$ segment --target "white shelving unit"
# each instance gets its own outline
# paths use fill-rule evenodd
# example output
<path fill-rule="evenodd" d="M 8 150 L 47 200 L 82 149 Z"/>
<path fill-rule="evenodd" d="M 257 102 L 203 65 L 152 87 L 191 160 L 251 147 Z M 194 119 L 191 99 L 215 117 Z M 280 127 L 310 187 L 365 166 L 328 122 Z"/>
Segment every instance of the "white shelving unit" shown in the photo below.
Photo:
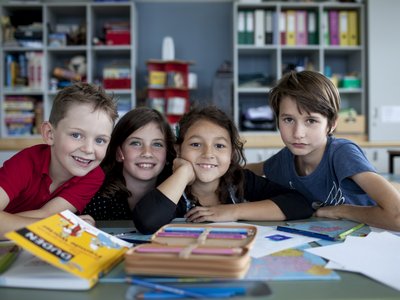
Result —
<path fill-rule="evenodd" d="M 134 2 L 95 2 L 89 3 L 69 2 L 65 1 L 61 3 L 23 4 L 0 4 L 0 16 L 8 16 L 14 20 L 20 20 L 21 24 L 12 24 L 13 26 L 22 25 L 25 21 L 30 23 L 34 21 L 42 24 L 42 34 L 41 43 L 29 46 L 23 46 L 19 44 L 11 45 L 4 42 L 6 33 L 3 27 L 0 33 L 1 46 L 0 61 L 0 118 L 1 138 L 20 138 L 38 137 L 35 133 L 27 135 L 9 134 L 5 118 L 5 100 L 7 96 L 17 95 L 34 97 L 37 101 L 43 105 L 43 118 L 48 119 L 52 104 L 57 91 L 51 88 L 50 80 L 53 76 L 53 68 L 58 67 L 65 67 L 66 63 L 74 56 L 81 55 L 86 58 L 87 68 L 86 82 L 102 84 L 102 76 L 103 68 L 112 64 L 129 66 L 131 74 L 131 86 L 127 89 L 107 89 L 107 92 L 112 93 L 118 98 L 119 109 L 121 113 L 135 107 L 136 103 L 135 89 L 137 56 L 136 46 L 137 40 L 137 14 Z M 41 53 L 43 57 L 40 70 L 41 84 L 35 88 L 27 86 L 10 86 L 7 82 L 7 66 L 6 57 L 10 54 L 17 56 L 28 52 Z M 106 22 L 129 22 L 131 44 L 127 45 L 94 45 L 94 38 L 103 34 L 103 27 Z M 56 46 L 50 45 L 49 35 L 56 25 L 71 25 L 78 24 L 85 28 L 83 43 L 76 45 Z"/>
<path fill-rule="evenodd" d="M 234 26 L 233 24 L 234 45 L 234 119 L 240 130 L 251 134 L 259 132 L 276 134 L 276 130 L 273 126 L 275 122 L 271 122 L 273 128 L 253 129 L 243 125 L 242 118 L 246 110 L 250 108 L 268 105 L 268 92 L 273 84 L 280 79 L 288 64 L 296 64 L 300 61 L 308 61 L 316 71 L 324 73 L 329 66 L 331 73 L 345 75 L 353 72 L 357 73 L 361 81 L 361 88 L 339 88 L 342 101 L 341 108 L 354 108 L 358 114 L 366 115 L 366 79 L 365 54 L 364 5 L 359 3 L 317 2 L 313 3 L 307 2 L 279 2 L 245 3 L 236 2 L 233 6 Z M 282 45 L 278 19 L 281 12 L 286 12 L 289 10 L 315 12 L 317 20 L 318 43 L 311 45 Z M 357 45 L 353 46 L 328 45 L 324 43 L 323 28 L 323 13 L 332 10 L 356 11 L 358 16 L 358 34 L 359 40 Z M 273 43 L 267 45 L 239 44 L 238 31 L 240 27 L 238 20 L 239 11 L 257 11 L 255 10 L 272 11 L 274 15 L 273 24 Z M 243 85 L 238 77 L 257 73 L 263 75 L 265 81 L 259 86 L 251 87 Z"/>

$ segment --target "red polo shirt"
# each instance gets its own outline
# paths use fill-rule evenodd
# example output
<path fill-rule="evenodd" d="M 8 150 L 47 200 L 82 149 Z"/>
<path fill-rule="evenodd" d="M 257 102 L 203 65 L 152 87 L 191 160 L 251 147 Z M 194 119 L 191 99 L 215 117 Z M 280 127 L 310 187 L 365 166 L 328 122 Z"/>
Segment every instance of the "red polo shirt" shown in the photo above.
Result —
<path fill-rule="evenodd" d="M 22 150 L 6 161 L 0 169 L 0 185 L 8 195 L 10 200 L 4 211 L 11 213 L 15 213 L 38 209 L 52 199 L 58 196 L 63 198 L 69 202 L 81 213 L 85 207 L 98 190 L 103 182 L 104 178 L 104 173 L 99 166 L 86 175 L 81 177 L 73 177 L 64 183 L 51 193 L 49 191 L 52 180 L 49 175 L 49 168 L 51 156 L 50 146 L 44 144 L 40 144 Z"/>

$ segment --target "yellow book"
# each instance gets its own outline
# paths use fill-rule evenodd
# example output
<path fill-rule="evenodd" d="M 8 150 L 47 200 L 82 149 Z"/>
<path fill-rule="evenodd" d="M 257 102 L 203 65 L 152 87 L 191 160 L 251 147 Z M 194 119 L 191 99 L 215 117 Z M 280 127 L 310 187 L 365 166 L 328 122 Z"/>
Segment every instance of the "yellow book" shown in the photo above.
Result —
<path fill-rule="evenodd" d="M 340 11 L 339 12 L 339 45 L 342 46 L 347 46 L 349 45 L 348 32 L 348 11 L 342 10 Z"/>
<path fill-rule="evenodd" d="M 349 11 L 348 12 L 348 25 L 349 45 L 354 46 L 359 45 L 358 30 L 358 12 L 353 10 Z"/>
<path fill-rule="evenodd" d="M 296 11 L 294 10 L 289 10 L 287 11 L 286 12 L 286 22 L 287 20 L 286 29 L 286 45 L 296 45 Z"/>
<path fill-rule="evenodd" d="M 133 245 L 108 234 L 92 226 L 71 212 L 67 210 L 49 217 L 29 225 L 21 229 L 7 233 L 5 236 L 25 250 L 41 260 L 59 269 L 63 270 L 84 280 L 87 284 L 82 284 L 82 281 L 76 280 L 81 283 L 78 289 L 87 289 L 93 286 L 103 274 L 107 273 L 113 267 L 123 259 L 125 252 Z M 67 285 L 67 281 L 63 282 L 62 278 L 54 278 L 53 283 L 47 276 L 40 282 L 40 273 L 34 278 L 35 284 L 27 278 L 24 284 L 22 280 L 19 287 L 27 287 L 52 289 L 56 288 L 63 289 L 75 289 Z M 3 277 L 3 281 L 7 283 L 7 271 Z M 32 257 L 25 257 L 24 263 L 32 259 Z M 63 273 L 58 271 L 53 269 L 53 273 L 58 274 Z M 68 274 L 69 281 L 75 277 Z M 12 284 L 3 284 L 6 286 L 13 286 Z M 23 274 L 23 267 L 19 272 Z M 47 271 L 51 270 L 47 266 Z"/>

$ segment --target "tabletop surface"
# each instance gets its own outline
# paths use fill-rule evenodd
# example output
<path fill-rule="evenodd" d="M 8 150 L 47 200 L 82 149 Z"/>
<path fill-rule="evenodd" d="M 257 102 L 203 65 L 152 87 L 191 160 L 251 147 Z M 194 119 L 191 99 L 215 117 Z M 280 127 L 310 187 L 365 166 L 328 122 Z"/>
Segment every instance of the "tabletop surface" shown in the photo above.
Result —
<path fill-rule="evenodd" d="M 314 281 L 269 281 L 268 284 L 273 294 L 263 299 L 271 300 L 284 299 L 307 299 L 311 300 L 316 299 L 400 299 L 400 292 L 395 290 L 357 273 L 336 271 L 340 276 L 340 280 Z M 5 288 L 0 288 L 0 299 L 4 300 L 9 299 L 15 300 L 54 299 L 58 300 L 71 299 L 77 300 L 84 299 L 109 300 L 126 299 L 125 295 L 129 287 L 128 283 L 99 283 L 89 291 L 63 291 Z M 108 221 L 106 222 L 97 222 L 100 228 L 110 228 L 133 227 L 132 222 L 120 221 Z M 278 225 L 283 223 L 277 222 L 251 222 L 258 225 Z M 120 264 L 117 269 L 123 268 L 123 264 Z"/>

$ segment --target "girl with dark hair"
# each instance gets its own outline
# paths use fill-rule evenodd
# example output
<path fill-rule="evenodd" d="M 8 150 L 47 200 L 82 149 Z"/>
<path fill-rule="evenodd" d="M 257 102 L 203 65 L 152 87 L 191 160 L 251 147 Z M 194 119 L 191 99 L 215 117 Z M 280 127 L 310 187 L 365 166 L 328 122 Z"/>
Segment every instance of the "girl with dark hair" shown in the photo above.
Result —
<path fill-rule="evenodd" d="M 213 106 L 207 106 L 203 108 L 194 108 L 183 116 L 177 125 L 177 152 L 178 156 L 173 162 L 173 174 L 151 192 L 159 195 L 139 202 L 135 207 L 133 214 L 133 219 L 137 229 L 143 233 L 152 233 L 176 217 L 184 217 L 190 222 L 253 220 L 277 220 L 294 219 L 310 217 L 313 211 L 306 199 L 299 194 L 274 183 L 241 167 L 246 162 L 243 153 L 243 144 L 240 139 L 238 131 L 231 119 L 224 112 Z"/>
<path fill-rule="evenodd" d="M 96 220 L 132 219 L 132 211 L 142 197 L 152 190 L 172 173 L 172 162 L 176 155 L 174 144 L 175 138 L 167 121 L 158 111 L 145 107 L 138 107 L 125 114 L 118 122 L 113 131 L 106 155 L 101 165 L 106 175 L 105 180 L 101 188 L 85 209 L 84 214 L 89 214 Z"/>

